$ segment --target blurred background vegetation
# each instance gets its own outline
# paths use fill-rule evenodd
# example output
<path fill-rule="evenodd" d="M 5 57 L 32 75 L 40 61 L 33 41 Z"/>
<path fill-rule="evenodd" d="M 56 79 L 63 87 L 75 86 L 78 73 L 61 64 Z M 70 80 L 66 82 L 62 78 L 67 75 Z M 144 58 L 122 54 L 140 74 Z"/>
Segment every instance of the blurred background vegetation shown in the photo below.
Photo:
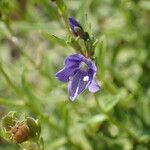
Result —
<path fill-rule="evenodd" d="M 150 53 L 150 0 L 68 0 L 64 0 L 66 6 L 61 5 L 62 0 L 57 0 L 57 5 L 55 1 L 47 0 L 0 0 L 0 117 L 11 111 L 15 111 L 20 115 L 24 113 L 37 119 L 40 121 L 42 131 L 41 135 L 44 140 L 45 150 L 150 150 Z M 67 85 L 56 80 L 54 74 L 62 67 L 65 57 L 76 52 L 68 43 L 68 35 L 67 30 L 63 21 L 67 16 L 73 16 L 81 22 L 82 26 L 96 38 L 100 41 L 96 48 L 97 64 L 98 68 L 97 79 L 102 88 L 95 96 L 87 91 L 81 94 L 75 102 L 68 101 Z M 15 150 L 20 149 L 18 145 L 5 141 L 0 131 L 0 150 Z"/>

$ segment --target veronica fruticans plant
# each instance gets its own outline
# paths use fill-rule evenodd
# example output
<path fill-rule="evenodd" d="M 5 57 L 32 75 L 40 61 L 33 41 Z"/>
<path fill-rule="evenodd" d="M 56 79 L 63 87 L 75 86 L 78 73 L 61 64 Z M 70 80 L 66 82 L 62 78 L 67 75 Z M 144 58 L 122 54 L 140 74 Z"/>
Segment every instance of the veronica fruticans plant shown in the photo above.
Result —
<path fill-rule="evenodd" d="M 85 53 L 81 54 L 74 54 L 67 57 L 64 64 L 64 68 L 57 72 L 56 75 L 57 79 L 58 79 L 63 82 L 69 82 L 69 86 L 68 88 L 69 92 L 69 96 L 72 101 L 76 99 L 77 95 L 78 95 L 83 92 L 86 88 L 88 88 L 90 92 L 96 92 L 101 89 L 100 88 L 98 84 L 96 83 L 95 78 L 97 69 L 94 61 L 92 61 L 92 60 L 94 53 L 92 53 L 90 52 L 94 50 L 92 49 L 89 49 L 90 46 L 92 48 L 92 43 L 93 44 L 91 41 L 88 33 L 84 31 L 82 27 L 79 22 L 77 22 L 74 18 L 70 17 L 69 16 L 68 20 L 70 28 L 75 37 L 76 36 L 77 36 L 84 40 L 86 49 Z M 89 41 L 87 42 L 91 43 L 91 45 L 88 45 L 88 48 L 86 42 Z"/>

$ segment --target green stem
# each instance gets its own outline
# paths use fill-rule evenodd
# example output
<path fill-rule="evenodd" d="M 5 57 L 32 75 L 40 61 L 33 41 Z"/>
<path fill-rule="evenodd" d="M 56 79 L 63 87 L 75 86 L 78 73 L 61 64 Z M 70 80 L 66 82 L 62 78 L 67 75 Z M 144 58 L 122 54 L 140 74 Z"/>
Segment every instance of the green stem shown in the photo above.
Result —
<path fill-rule="evenodd" d="M 36 143 L 38 147 L 38 150 L 42 150 L 40 145 L 38 141 Z"/>
<path fill-rule="evenodd" d="M 64 22 L 65 26 L 69 34 L 72 35 L 71 31 L 70 30 L 68 22 L 67 17 L 64 11 L 62 10 L 62 8 L 60 8 L 60 4 L 59 4 L 60 2 L 59 0 L 56 0 L 56 5 L 57 5 L 59 12 L 59 14 L 63 20 L 63 22 Z M 64 5 L 64 6 L 61 6 L 61 7 L 65 7 L 65 5 L 64 3 L 63 0 L 62 1 L 61 5 Z M 65 9 L 63 8 L 63 9 Z M 65 11 L 66 11 L 66 10 Z"/>
<path fill-rule="evenodd" d="M 69 27 L 68 23 L 67 18 L 66 16 L 62 14 L 62 19 L 63 19 L 67 30 L 69 34 L 72 34 Z"/>
<path fill-rule="evenodd" d="M 41 140 L 41 150 L 42 150 L 46 149 L 44 147 L 44 142 L 42 137 Z"/>
<path fill-rule="evenodd" d="M 97 108 L 100 113 L 103 112 L 102 108 L 101 107 L 98 99 L 96 94 L 95 92 L 94 97 L 96 104 Z"/>

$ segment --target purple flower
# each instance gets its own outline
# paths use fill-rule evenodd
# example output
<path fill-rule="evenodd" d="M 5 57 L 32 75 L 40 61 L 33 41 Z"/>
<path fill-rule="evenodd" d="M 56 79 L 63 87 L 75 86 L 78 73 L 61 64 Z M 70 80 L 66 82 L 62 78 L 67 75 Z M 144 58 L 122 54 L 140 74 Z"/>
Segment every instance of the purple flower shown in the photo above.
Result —
<path fill-rule="evenodd" d="M 96 66 L 94 62 L 93 62 L 89 59 L 84 57 L 83 55 L 79 54 L 73 54 L 75 55 L 71 55 L 65 59 L 65 65 L 63 69 L 56 73 L 57 80 L 58 79 L 63 82 L 69 82 L 69 87 L 68 87 L 70 99 L 73 101 L 77 96 L 78 95 L 82 92 L 88 87 L 89 91 L 95 93 L 93 92 L 97 92 L 100 88 L 98 84 L 96 82 L 94 78 L 95 78 L 96 72 Z"/>

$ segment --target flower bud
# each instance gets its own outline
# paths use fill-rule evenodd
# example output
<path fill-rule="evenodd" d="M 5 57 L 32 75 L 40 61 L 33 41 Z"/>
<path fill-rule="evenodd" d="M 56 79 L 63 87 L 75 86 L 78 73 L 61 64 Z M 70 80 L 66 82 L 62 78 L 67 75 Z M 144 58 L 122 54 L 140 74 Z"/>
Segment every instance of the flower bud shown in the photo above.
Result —
<path fill-rule="evenodd" d="M 80 27 L 76 26 L 75 25 L 74 30 L 75 34 L 80 37 L 80 38 L 85 39 L 85 33 Z"/>
<path fill-rule="evenodd" d="M 69 25 L 73 34 L 76 36 L 78 36 L 83 39 L 84 39 L 85 35 L 85 33 L 82 27 L 79 22 L 74 19 L 73 17 L 69 17 L 68 19 Z"/>

